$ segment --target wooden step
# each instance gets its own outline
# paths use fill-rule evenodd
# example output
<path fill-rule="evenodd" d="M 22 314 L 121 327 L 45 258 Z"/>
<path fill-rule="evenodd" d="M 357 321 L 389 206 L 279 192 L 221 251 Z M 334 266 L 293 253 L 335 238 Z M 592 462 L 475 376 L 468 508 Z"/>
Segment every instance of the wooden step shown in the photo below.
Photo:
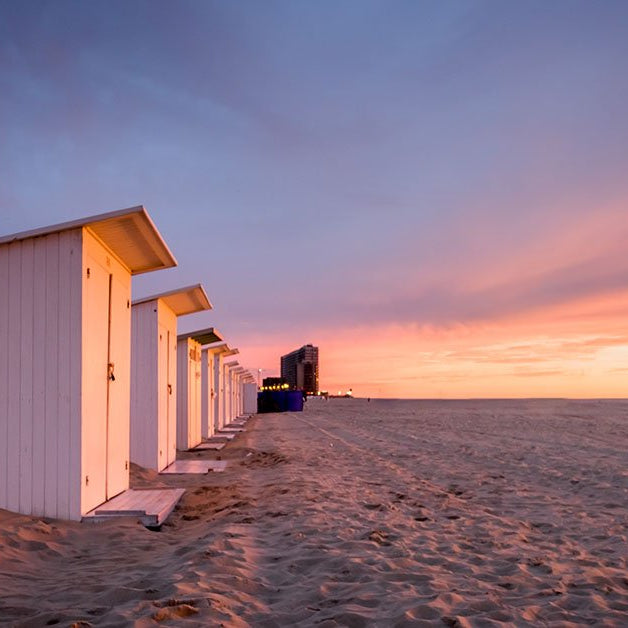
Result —
<path fill-rule="evenodd" d="M 216 472 L 220 472 L 224 471 L 227 465 L 227 461 L 211 460 L 177 460 L 160 472 L 163 474 L 204 474 L 211 471 Z"/>
<path fill-rule="evenodd" d="M 174 489 L 129 489 L 100 505 L 82 517 L 83 522 L 100 522 L 119 517 L 130 517 L 139 518 L 146 527 L 155 528 L 160 527 L 172 511 L 186 490 L 181 488 Z"/>

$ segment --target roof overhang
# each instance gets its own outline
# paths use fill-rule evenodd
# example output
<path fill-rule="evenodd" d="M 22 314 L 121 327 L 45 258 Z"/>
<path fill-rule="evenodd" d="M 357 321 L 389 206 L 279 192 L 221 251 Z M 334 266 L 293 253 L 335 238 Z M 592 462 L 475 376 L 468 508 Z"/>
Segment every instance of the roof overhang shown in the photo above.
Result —
<path fill-rule="evenodd" d="M 213 343 L 208 345 L 203 348 L 208 351 L 214 354 L 221 354 L 226 357 L 227 356 L 236 354 L 240 351 L 230 348 L 227 342 L 221 341 L 223 342 Z"/>
<path fill-rule="evenodd" d="M 217 342 L 222 340 L 222 335 L 213 327 L 177 335 L 177 340 L 191 339 L 202 345 L 206 345 Z"/>
<path fill-rule="evenodd" d="M 176 316 L 181 316 L 193 313 L 212 309 L 212 306 L 206 293 L 201 284 L 197 284 L 190 286 L 170 291 L 141 298 L 133 301 L 131 305 L 136 305 L 153 301 L 160 300 L 173 311 Z"/>
<path fill-rule="evenodd" d="M 176 266 L 177 262 L 143 206 L 134 207 L 88 217 L 76 220 L 0 237 L 0 244 L 3 244 L 80 228 L 87 228 L 133 275 Z"/>
<path fill-rule="evenodd" d="M 237 361 L 232 361 L 230 362 L 224 363 L 224 367 L 228 368 L 233 369 L 238 366 L 239 366 L 239 362 Z"/>

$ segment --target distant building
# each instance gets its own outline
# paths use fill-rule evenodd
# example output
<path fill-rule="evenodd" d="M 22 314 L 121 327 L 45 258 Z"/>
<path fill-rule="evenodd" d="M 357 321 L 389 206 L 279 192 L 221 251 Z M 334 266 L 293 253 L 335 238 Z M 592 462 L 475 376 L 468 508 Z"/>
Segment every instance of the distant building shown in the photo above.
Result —
<path fill-rule="evenodd" d="M 296 389 L 303 390 L 305 393 L 314 395 L 318 393 L 319 387 L 318 347 L 308 344 L 288 354 L 281 357 L 281 377 L 285 379 L 291 389 Z"/>
<path fill-rule="evenodd" d="M 281 390 L 289 389 L 289 385 L 285 379 L 281 377 L 267 377 L 263 379 L 263 383 L 261 389 L 262 391 Z"/>

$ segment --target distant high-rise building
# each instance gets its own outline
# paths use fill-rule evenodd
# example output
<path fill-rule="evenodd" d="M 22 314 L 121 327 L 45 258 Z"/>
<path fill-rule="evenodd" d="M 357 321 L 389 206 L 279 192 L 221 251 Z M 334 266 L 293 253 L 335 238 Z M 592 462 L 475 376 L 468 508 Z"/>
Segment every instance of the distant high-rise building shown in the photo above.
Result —
<path fill-rule="evenodd" d="M 308 394 L 317 394 L 319 389 L 318 347 L 308 344 L 288 354 L 281 357 L 281 377 L 285 379 L 292 389 L 299 389 Z"/>

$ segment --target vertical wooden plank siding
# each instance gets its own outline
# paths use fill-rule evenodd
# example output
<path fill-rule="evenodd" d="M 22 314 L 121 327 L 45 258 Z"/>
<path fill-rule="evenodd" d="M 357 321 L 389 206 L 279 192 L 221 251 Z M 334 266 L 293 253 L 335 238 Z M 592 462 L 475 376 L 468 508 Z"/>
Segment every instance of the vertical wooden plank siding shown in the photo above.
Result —
<path fill-rule="evenodd" d="M 157 431 L 160 436 L 156 443 L 157 453 L 161 452 L 156 469 L 160 471 L 176 459 L 176 407 L 173 401 L 176 397 L 176 355 L 177 317 L 171 308 L 160 300 L 158 304 L 158 319 L 160 332 L 163 336 L 163 341 L 159 345 L 159 351 L 166 355 L 157 355 L 153 361 L 154 375 L 153 379 L 160 388 L 156 391 L 159 410 Z"/>
<path fill-rule="evenodd" d="M 58 361 L 59 347 L 59 341 L 58 337 L 60 292 L 59 283 L 59 268 L 60 246 L 58 234 L 51 234 L 45 238 L 46 246 L 46 281 L 45 298 L 46 302 L 45 319 L 45 342 L 42 348 L 45 376 L 44 392 L 45 396 L 44 425 L 45 455 L 43 460 L 44 482 L 44 513 L 56 513 L 49 516 L 58 516 L 57 506 L 58 474 L 58 453 L 57 440 L 59 436 L 57 426 L 57 420 L 59 405 L 59 383 L 60 374 Z"/>
<path fill-rule="evenodd" d="M 168 387 L 168 451 L 166 459 L 166 465 L 170 464 L 176 460 L 177 436 L 177 336 L 176 331 L 170 334 L 168 352 L 168 372 L 167 379 Z"/>
<path fill-rule="evenodd" d="M 215 432 L 214 418 L 215 412 L 215 380 L 214 371 L 215 353 L 210 349 L 204 349 L 202 353 L 202 358 L 201 362 L 202 370 L 201 374 L 202 388 L 201 395 L 202 395 L 201 418 L 201 436 L 204 438 L 210 438 Z"/>
<path fill-rule="evenodd" d="M 8 410 L 8 376 L 9 362 L 8 342 L 9 326 L 8 322 L 9 314 L 9 254 L 7 246 L 0 246 L 0 253 L 0 507 L 7 508 L 8 486 L 7 488 L 8 474 L 8 423 L 9 419 Z"/>
<path fill-rule="evenodd" d="M 243 386 L 243 410 L 244 414 L 255 414 L 257 411 L 257 385 L 254 383 L 245 383 Z"/>
<path fill-rule="evenodd" d="M 46 372 L 44 351 L 47 339 L 46 334 L 46 311 L 48 307 L 46 300 L 46 283 L 48 276 L 48 269 L 46 265 L 47 243 L 46 238 L 39 238 L 35 240 L 34 261 L 34 296 L 33 305 L 34 309 L 33 332 L 33 442 L 32 454 L 33 474 L 32 501 L 32 514 L 39 516 L 45 516 L 45 463 L 46 449 L 45 430 Z"/>
<path fill-rule="evenodd" d="M 190 419 L 189 448 L 198 445 L 201 441 L 201 351 L 201 346 L 198 342 L 194 342 L 194 358 L 192 361 L 192 367 L 191 380 L 192 386 L 191 390 L 192 404 Z"/>
<path fill-rule="evenodd" d="M 33 456 L 32 446 L 33 432 L 33 332 L 34 306 L 34 242 L 32 238 L 22 242 L 21 253 L 21 298 L 20 307 L 21 313 L 20 358 L 20 403 L 19 418 L 20 426 L 19 457 L 19 511 L 32 513 L 32 494 L 33 476 L 32 472 Z"/>
<path fill-rule="evenodd" d="M 69 426 L 71 421 L 73 394 L 75 408 L 78 397 L 72 389 L 80 379 L 80 363 L 71 364 L 71 330 L 75 337 L 80 333 L 80 321 L 71 318 L 71 308 L 77 309 L 72 287 L 76 290 L 77 267 L 73 262 L 74 253 L 80 245 L 80 231 L 61 235 L 53 234 L 0 245 L 0 507 L 32 515 L 70 518 L 69 479 L 77 454 L 73 453 Z"/>
<path fill-rule="evenodd" d="M 210 437 L 209 428 L 209 415 L 211 386 L 209 380 L 209 370 L 208 366 L 211 359 L 211 354 L 207 349 L 203 349 L 201 356 L 201 437 L 206 438 Z"/>
<path fill-rule="evenodd" d="M 158 443 L 156 430 L 152 428 L 157 423 L 159 410 L 157 404 L 158 392 L 155 378 L 157 367 L 158 314 L 156 301 L 132 305 L 132 327 L 131 340 L 132 344 L 131 365 L 131 436 L 130 449 L 131 461 L 148 468 L 155 468 Z"/>
<path fill-rule="evenodd" d="M 69 287 L 70 315 L 68 323 L 69 347 L 69 364 L 71 376 L 69 384 L 70 412 L 69 454 L 66 472 L 69 495 L 69 517 L 73 519 L 80 519 L 81 515 L 85 513 L 84 506 L 81 502 L 81 444 L 82 430 L 84 418 L 82 414 L 82 384 L 84 364 L 82 358 L 82 316 L 83 298 L 82 279 L 84 271 L 83 262 L 83 237 L 84 229 L 64 233 L 61 238 L 67 242 L 63 249 L 68 251 L 70 276 L 69 281 Z"/>
<path fill-rule="evenodd" d="M 7 509 L 15 511 L 19 511 L 20 482 L 19 449 L 20 439 L 20 402 L 21 348 L 20 337 L 22 332 L 20 307 L 21 303 L 21 258 L 22 242 L 16 242 L 8 245 L 9 253 L 9 321 L 8 352 L 10 363 L 8 378 L 8 424 L 7 481 L 8 494 L 7 499 Z"/>
<path fill-rule="evenodd" d="M 189 354 L 191 341 L 186 338 L 178 341 L 177 346 L 177 449 L 187 449 L 188 435 L 189 407 L 189 387 L 190 361 Z"/>
<path fill-rule="evenodd" d="M 72 476 L 81 470 L 72 467 L 71 435 L 73 406 L 72 405 L 72 383 L 75 379 L 81 381 L 80 361 L 73 360 L 71 340 L 73 333 L 81 334 L 81 324 L 76 322 L 76 317 L 72 311 L 75 302 L 72 298 L 72 285 L 76 280 L 73 265 L 75 257 L 81 258 L 80 230 L 59 233 L 59 310 L 57 335 L 58 339 L 57 368 L 60 374 L 57 380 L 58 412 L 56 419 L 57 471 L 57 516 L 64 519 L 77 518 L 77 512 L 72 513 L 71 497 L 72 485 Z"/>
<path fill-rule="evenodd" d="M 210 353 L 208 360 L 208 378 L 209 396 L 208 423 L 209 437 L 213 436 L 215 432 L 215 405 L 214 400 L 216 395 L 215 388 L 215 362 L 213 353 Z"/>
<path fill-rule="evenodd" d="M 214 356 L 214 394 L 215 392 L 214 401 L 214 427 L 215 431 L 220 429 L 222 427 L 221 422 L 221 414 L 223 402 L 222 377 L 222 354 L 219 353 Z"/>

